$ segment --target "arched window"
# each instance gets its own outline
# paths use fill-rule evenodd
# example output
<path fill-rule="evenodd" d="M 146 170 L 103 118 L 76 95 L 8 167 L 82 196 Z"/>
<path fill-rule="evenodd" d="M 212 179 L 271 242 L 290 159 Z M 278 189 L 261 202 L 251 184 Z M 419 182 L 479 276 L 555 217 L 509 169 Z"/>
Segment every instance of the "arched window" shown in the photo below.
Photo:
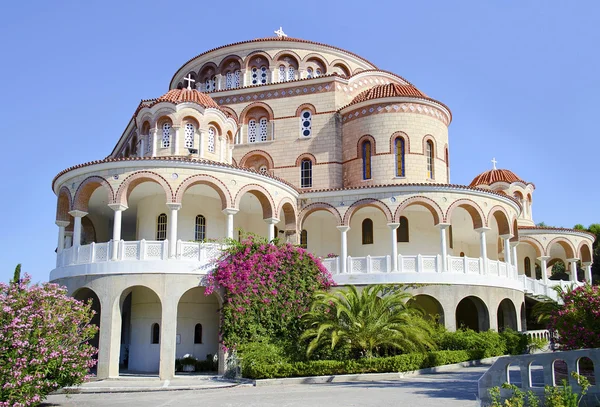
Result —
<path fill-rule="evenodd" d="M 312 68 L 310 67 L 308 68 L 307 69 L 307 78 L 312 78 L 314 76 L 314 72 Z"/>
<path fill-rule="evenodd" d="M 162 136 L 162 148 L 166 148 L 170 147 L 170 137 L 171 125 L 169 122 L 165 122 L 162 126 L 163 135 Z"/>
<path fill-rule="evenodd" d="M 405 141 L 402 137 L 398 137 L 395 141 L 396 165 L 396 177 L 405 177 Z"/>
<path fill-rule="evenodd" d="M 216 76 L 211 76 L 213 77 L 207 77 L 205 80 L 204 87 L 204 91 L 206 92 L 210 92 L 216 90 Z"/>
<path fill-rule="evenodd" d="M 185 148 L 193 148 L 194 146 L 194 139 L 195 129 L 194 125 L 190 123 L 186 123 L 185 128 L 185 140 L 184 145 L 185 143 Z"/>
<path fill-rule="evenodd" d="M 202 215 L 197 215 L 195 219 L 195 239 L 193 240 L 200 241 L 205 241 L 206 239 L 206 220 L 204 216 Z"/>
<path fill-rule="evenodd" d="M 287 72 L 288 74 L 287 80 L 290 81 L 294 80 L 295 78 L 295 71 L 294 67 L 290 65 L 288 68 Z"/>
<path fill-rule="evenodd" d="M 303 229 L 300 234 L 300 246 L 305 249 L 307 248 L 307 240 L 308 236 L 307 231 L 306 229 Z"/>
<path fill-rule="evenodd" d="M 160 326 L 158 323 L 154 323 L 153 325 L 152 323 L 151 336 L 151 344 L 159 344 L 160 336 Z"/>
<path fill-rule="evenodd" d="M 267 118 L 261 118 L 259 122 L 259 140 L 262 141 L 267 141 L 267 125 L 268 123 Z"/>
<path fill-rule="evenodd" d="M 266 65 L 259 66 L 261 67 L 254 66 L 251 68 L 252 76 L 252 83 L 253 85 L 260 84 L 264 84 L 268 83 L 268 69 Z"/>
<path fill-rule="evenodd" d="M 167 218 L 166 214 L 163 213 L 158 216 L 157 221 L 157 225 L 156 240 L 161 241 L 166 239 L 167 227 Z"/>
<path fill-rule="evenodd" d="M 303 159 L 301 162 L 301 172 L 300 176 L 301 180 L 301 187 L 304 188 L 311 188 L 312 186 L 312 161 L 309 159 Z"/>
<path fill-rule="evenodd" d="M 433 142 L 429 139 L 426 143 L 427 168 L 427 177 L 430 179 L 434 179 L 434 149 Z"/>
<path fill-rule="evenodd" d="M 368 244 L 373 244 L 373 221 L 369 218 L 367 218 L 363 220 L 362 225 L 362 243 L 363 245 Z"/>
<path fill-rule="evenodd" d="M 286 70 L 284 65 L 280 65 L 279 68 L 279 82 L 283 82 L 286 81 Z"/>
<path fill-rule="evenodd" d="M 362 147 L 363 172 L 363 180 L 367 180 L 371 179 L 371 142 L 369 141 L 364 141 Z"/>
<path fill-rule="evenodd" d="M 531 277 L 531 261 L 529 257 L 525 257 L 524 262 L 524 268 L 525 274 L 527 277 Z"/>
<path fill-rule="evenodd" d="M 445 150 L 445 157 L 447 172 L 447 182 L 450 183 L 449 168 L 449 152 L 447 147 Z"/>
<path fill-rule="evenodd" d="M 301 124 L 301 135 L 304 137 L 310 137 L 312 133 L 311 129 L 312 119 L 312 112 L 309 110 L 305 110 L 301 112 L 301 118 L 300 116 Z"/>
<path fill-rule="evenodd" d="M 322 70 L 319 68 L 318 67 L 315 71 L 315 77 L 318 77 L 322 75 Z"/>
<path fill-rule="evenodd" d="M 207 146 L 208 152 L 214 153 L 215 151 L 215 134 L 216 132 L 214 127 L 209 127 L 208 132 Z"/>
<path fill-rule="evenodd" d="M 252 119 L 248 121 L 248 143 L 253 143 L 257 141 L 256 137 L 257 131 L 256 120 Z"/>
<path fill-rule="evenodd" d="M 195 325 L 194 332 L 194 344 L 202 344 L 202 324 L 199 323 Z"/>
<path fill-rule="evenodd" d="M 409 242 L 409 223 L 407 218 L 401 215 L 400 220 L 400 224 L 398 228 L 397 229 L 397 242 Z"/>

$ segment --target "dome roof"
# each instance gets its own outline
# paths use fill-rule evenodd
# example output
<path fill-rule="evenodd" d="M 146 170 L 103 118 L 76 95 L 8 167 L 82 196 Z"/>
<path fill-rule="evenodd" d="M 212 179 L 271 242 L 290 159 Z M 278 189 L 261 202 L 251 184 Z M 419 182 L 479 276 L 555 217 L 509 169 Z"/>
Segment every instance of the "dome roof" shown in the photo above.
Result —
<path fill-rule="evenodd" d="M 470 187 L 474 187 L 482 185 L 486 185 L 489 186 L 495 183 L 500 182 L 504 182 L 510 184 L 516 182 L 527 183 L 510 170 L 502 169 L 495 169 L 484 172 L 475 177 L 469 185 Z"/>
<path fill-rule="evenodd" d="M 195 103 L 201 105 L 205 107 L 219 108 L 218 104 L 208 95 L 197 90 L 193 89 L 172 89 L 162 96 L 156 99 L 154 103 L 166 102 L 170 102 L 176 104 L 187 102 Z"/>
<path fill-rule="evenodd" d="M 388 83 L 390 84 L 377 85 L 358 94 L 353 100 L 351 104 L 353 104 L 375 99 L 390 97 L 423 97 L 427 98 L 428 96 L 412 85 L 404 85 L 396 83 Z"/>

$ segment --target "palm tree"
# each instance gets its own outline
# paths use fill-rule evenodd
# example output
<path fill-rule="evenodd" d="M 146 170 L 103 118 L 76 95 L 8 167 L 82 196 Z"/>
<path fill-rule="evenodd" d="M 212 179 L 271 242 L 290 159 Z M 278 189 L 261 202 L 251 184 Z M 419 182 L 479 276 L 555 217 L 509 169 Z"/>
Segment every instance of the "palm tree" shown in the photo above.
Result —
<path fill-rule="evenodd" d="M 413 351 L 422 351 L 435 346 L 431 338 L 432 326 L 422 318 L 424 312 L 408 301 L 413 297 L 397 285 L 371 285 L 366 287 L 359 293 L 353 285 L 344 290 L 317 293 L 309 311 L 302 317 L 308 328 L 301 336 L 301 340 L 310 340 L 307 350 L 307 357 L 321 345 L 330 344 L 332 350 L 340 343 L 346 343 L 355 351 L 360 351 L 363 356 L 371 357 L 382 348 L 391 348 L 406 352 Z"/>

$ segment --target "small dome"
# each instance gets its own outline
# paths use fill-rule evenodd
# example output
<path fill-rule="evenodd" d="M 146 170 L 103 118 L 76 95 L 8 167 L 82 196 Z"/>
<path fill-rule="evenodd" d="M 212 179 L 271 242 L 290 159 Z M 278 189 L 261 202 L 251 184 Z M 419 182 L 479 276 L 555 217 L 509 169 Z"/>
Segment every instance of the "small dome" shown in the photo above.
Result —
<path fill-rule="evenodd" d="M 483 185 L 489 186 L 495 183 L 500 182 L 504 182 L 510 184 L 516 182 L 520 182 L 525 184 L 529 184 L 524 181 L 510 170 L 502 169 L 492 169 L 484 172 L 475 177 L 469 185 L 471 187 L 475 187 Z"/>
<path fill-rule="evenodd" d="M 190 102 L 198 104 L 206 107 L 219 108 L 218 104 L 208 95 L 197 90 L 193 89 L 172 89 L 164 95 L 156 99 L 155 103 L 165 102 L 169 102 L 177 104 L 186 102 Z"/>
<path fill-rule="evenodd" d="M 390 84 L 377 85 L 358 94 L 353 100 L 351 104 L 353 104 L 375 99 L 391 97 L 423 97 L 427 98 L 427 95 L 422 92 L 412 85 L 403 85 L 396 83 L 388 83 Z"/>

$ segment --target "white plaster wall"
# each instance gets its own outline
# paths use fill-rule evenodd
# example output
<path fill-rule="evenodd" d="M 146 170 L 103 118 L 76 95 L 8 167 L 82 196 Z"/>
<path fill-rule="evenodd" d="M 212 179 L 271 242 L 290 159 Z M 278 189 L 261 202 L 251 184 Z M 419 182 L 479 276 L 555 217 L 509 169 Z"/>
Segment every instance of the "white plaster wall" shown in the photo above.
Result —
<path fill-rule="evenodd" d="M 208 296 L 204 296 L 204 288 L 200 287 L 188 291 L 183 295 L 178 304 L 177 323 L 177 335 L 179 335 L 180 341 L 176 346 L 176 358 L 181 358 L 186 354 L 191 354 L 199 360 L 204 360 L 207 354 L 215 355 L 218 350 L 218 336 L 219 316 L 218 312 L 219 308 L 217 300 L 214 295 Z M 194 344 L 194 328 L 197 323 L 202 324 L 203 329 L 202 344 Z"/>
<path fill-rule="evenodd" d="M 527 243 L 521 242 L 517 247 L 517 262 L 518 270 L 519 274 L 525 274 L 525 267 L 524 265 L 525 257 L 529 257 L 531 262 L 531 266 L 532 276 L 536 277 L 535 276 L 535 264 L 540 262 L 535 258 L 537 257 L 536 252 L 534 247 Z"/>
<path fill-rule="evenodd" d="M 330 213 L 323 211 L 318 211 L 309 215 L 304 222 L 303 229 L 307 230 L 308 237 L 307 242 L 307 250 L 317 256 L 324 257 L 330 253 L 340 255 L 341 245 L 341 233 L 336 229 L 337 221 Z"/>
<path fill-rule="evenodd" d="M 151 290 L 144 288 L 134 288 L 131 301 L 131 333 L 129 349 L 129 360 L 128 369 L 132 371 L 147 372 L 157 372 L 159 369 L 159 362 L 160 344 L 151 344 L 152 324 L 157 323 L 161 324 L 161 304 L 159 298 Z"/>
<path fill-rule="evenodd" d="M 351 229 L 348 232 L 348 255 L 354 257 L 361 257 L 369 255 L 374 256 L 381 256 L 391 254 L 391 233 L 386 224 L 386 218 L 380 210 L 375 208 L 367 207 L 360 209 L 354 213 L 350 222 Z M 362 222 L 369 217 L 373 222 L 373 244 L 362 245 Z"/>
<path fill-rule="evenodd" d="M 222 213 L 220 200 L 210 197 L 186 194 L 183 199 L 182 205 L 178 215 L 178 238 L 184 241 L 190 241 L 195 240 L 195 224 L 197 215 L 203 215 L 206 220 L 206 239 L 223 239 L 226 235 L 226 215 Z M 245 216 L 241 213 L 240 216 Z"/>
<path fill-rule="evenodd" d="M 161 213 L 165 213 L 167 216 L 167 225 L 170 221 L 170 212 L 166 205 L 164 195 L 153 195 L 140 199 L 138 203 L 137 212 L 137 240 L 145 239 L 148 240 L 156 240 L 157 218 Z"/>
<path fill-rule="evenodd" d="M 402 213 L 407 218 L 409 223 L 409 243 L 398 243 L 398 254 L 409 255 L 421 254 L 424 255 L 432 255 L 439 254 L 441 250 L 440 241 L 440 233 L 439 228 L 435 227 L 433 222 L 433 218 L 429 212 L 425 211 L 415 211 L 410 208 Z M 387 238 L 392 239 L 391 236 Z"/>
<path fill-rule="evenodd" d="M 455 256 L 459 256 L 462 251 L 465 256 L 475 258 L 480 257 L 481 253 L 479 239 L 479 233 L 474 230 L 471 216 L 469 215 L 467 211 L 459 207 L 455 209 L 452 215 L 451 223 L 453 231 L 453 248 L 449 249 L 449 253 Z M 488 257 L 492 254 L 490 250 L 488 250 Z M 486 240 L 489 244 L 489 241 L 486 236 Z"/>

